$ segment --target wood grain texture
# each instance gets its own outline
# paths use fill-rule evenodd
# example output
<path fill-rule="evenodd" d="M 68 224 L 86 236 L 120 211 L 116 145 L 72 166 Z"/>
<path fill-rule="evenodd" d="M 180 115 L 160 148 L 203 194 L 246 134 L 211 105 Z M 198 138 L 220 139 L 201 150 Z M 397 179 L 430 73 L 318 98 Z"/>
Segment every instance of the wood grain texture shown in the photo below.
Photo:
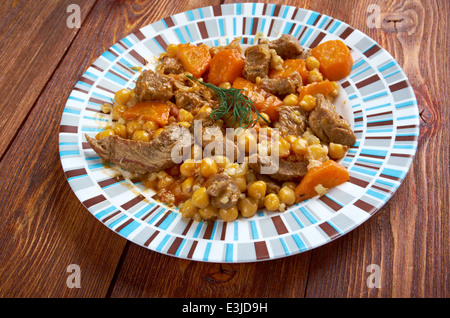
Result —
<path fill-rule="evenodd" d="M 10 57 L 14 63 L 10 67 L 4 58 L 0 59 L 0 65 L 9 72 L 11 79 L 0 78 L 1 85 L 14 91 L 0 96 L 9 103 L 0 104 L 0 125 L 4 137 L 0 146 L 0 169 L 2 173 L 0 187 L 2 222 L 0 229 L 0 297 L 141 297 L 160 298 L 183 297 L 211 298 L 218 297 L 300 298 L 337 297 L 385 298 L 398 297 L 449 297 L 449 187 L 449 95 L 445 84 L 448 80 L 448 36 L 449 2 L 445 0 L 413 1 L 385 1 L 377 0 L 343 1 L 319 0 L 269 1 L 313 10 L 340 19 L 367 34 L 393 55 L 405 71 L 415 91 L 422 119 L 418 150 L 406 179 L 388 203 L 369 220 L 351 232 L 326 245 L 305 253 L 278 260 L 253 263 L 219 265 L 179 259 L 147 250 L 118 236 L 95 219 L 81 204 L 71 190 L 62 171 L 58 154 L 59 123 L 65 102 L 73 86 L 89 65 L 110 46 L 133 31 L 162 18 L 199 7 L 237 1 L 116 1 L 82 2 L 82 29 L 68 31 L 65 26 L 65 14 L 57 9 L 75 1 L 10 1 L 0 3 L 0 57 Z M 69 289 L 66 284 L 69 264 L 78 264 L 81 269 L 81 288 Z M 367 23 L 369 4 L 377 4 L 381 11 L 380 27 L 370 28 Z M 368 283 L 373 265 L 380 266 L 380 288 L 371 288 Z M 26 71 L 14 68 L 20 60 L 27 61 L 33 78 L 23 80 Z M 38 27 L 24 35 L 24 28 L 35 12 L 41 13 L 34 23 Z M 42 33 L 49 26 L 66 37 L 58 45 L 53 32 Z M 46 39 L 44 47 L 36 47 L 34 41 Z M 13 113 L 8 106 L 12 102 L 20 108 Z M 49 54 L 47 45 L 57 46 Z M 26 90 L 17 91 L 17 86 L 23 84 Z M 55 23 L 54 17 L 64 17 Z"/>
<path fill-rule="evenodd" d="M 0 133 L 3 137 L 0 141 L 0 157 L 4 153 L 44 87 L 79 29 L 67 27 L 66 21 L 69 16 L 66 9 L 71 4 L 79 5 L 80 11 L 80 22 L 83 23 L 95 0 L 78 1 L 66 0 L 55 0 L 51 1 L 2 1 L 0 5 L 0 56 L 0 69 L 3 75 L 7 75 L 2 81 L 2 88 L 0 92 L 0 99 L 4 106 L 0 108 Z"/>

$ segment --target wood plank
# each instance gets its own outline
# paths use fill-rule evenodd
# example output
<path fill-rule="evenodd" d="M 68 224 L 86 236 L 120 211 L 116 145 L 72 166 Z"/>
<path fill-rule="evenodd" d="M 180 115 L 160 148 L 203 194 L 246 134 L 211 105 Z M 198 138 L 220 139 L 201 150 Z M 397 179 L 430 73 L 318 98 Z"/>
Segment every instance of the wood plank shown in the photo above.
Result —
<path fill-rule="evenodd" d="M 66 11 L 69 4 L 79 5 L 80 11 L 80 21 L 83 22 L 96 0 L 85 0 L 23 1 L 1 1 L 0 8 L 0 68 L 4 75 L 0 80 L 1 89 L 0 94 L 0 133 L 3 137 L 0 141 L 0 157 L 2 156 L 24 120 L 64 54 L 79 29 L 67 27 L 66 21 L 71 13 Z"/>

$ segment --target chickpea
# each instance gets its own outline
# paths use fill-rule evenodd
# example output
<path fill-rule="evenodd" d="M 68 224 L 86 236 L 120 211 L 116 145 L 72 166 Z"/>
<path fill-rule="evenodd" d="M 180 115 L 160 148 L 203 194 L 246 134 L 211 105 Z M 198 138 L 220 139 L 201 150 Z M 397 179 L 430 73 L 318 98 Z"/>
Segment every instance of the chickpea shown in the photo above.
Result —
<path fill-rule="evenodd" d="M 166 129 L 162 128 L 157 129 L 156 131 L 154 131 L 153 135 L 153 139 L 155 139 Z"/>
<path fill-rule="evenodd" d="M 233 177 L 234 182 L 239 188 L 241 192 L 245 192 L 247 188 L 247 181 L 245 176 L 238 176 L 234 178 Z"/>
<path fill-rule="evenodd" d="M 188 177 L 182 182 L 181 186 L 181 190 L 184 195 L 188 196 L 192 195 L 193 188 L 194 182 L 194 178 L 192 177 Z"/>
<path fill-rule="evenodd" d="M 127 138 L 127 129 L 125 125 L 123 124 L 116 124 L 113 129 L 115 134 L 123 138 Z"/>
<path fill-rule="evenodd" d="M 194 205 L 191 199 L 189 199 L 185 201 L 181 209 L 182 216 L 185 218 L 192 218 L 197 214 L 199 209 L 198 208 L 196 205 Z"/>
<path fill-rule="evenodd" d="M 340 88 L 339 84 L 335 81 L 332 81 L 331 84 L 332 84 L 334 88 L 333 91 L 329 94 L 333 97 L 337 96 L 339 94 Z"/>
<path fill-rule="evenodd" d="M 295 154 L 302 155 L 306 154 L 307 150 L 308 144 L 307 140 L 303 138 L 298 138 L 293 142 L 292 147 L 292 148 Z"/>
<path fill-rule="evenodd" d="M 255 199 L 251 197 L 246 197 L 244 198 L 239 200 L 237 205 L 240 212 L 243 217 L 250 217 L 254 215 L 258 210 L 258 200 Z"/>
<path fill-rule="evenodd" d="M 314 160 L 318 160 L 322 159 L 328 155 L 328 147 L 324 146 L 320 144 L 316 144 L 308 147 L 308 155 L 310 155 Z"/>
<path fill-rule="evenodd" d="M 328 151 L 329 155 L 331 158 L 336 160 L 341 159 L 344 157 L 347 151 L 347 147 L 341 144 L 330 142 Z"/>
<path fill-rule="evenodd" d="M 175 180 L 172 176 L 168 175 L 166 177 L 160 178 L 157 185 L 158 189 L 161 189 L 169 187 Z"/>
<path fill-rule="evenodd" d="M 249 196 L 254 198 L 256 199 L 260 199 L 264 197 L 266 193 L 267 187 L 266 183 L 263 181 L 255 181 L 248 187 L 247 191 Z"/>
<path fill-rule="evenodd" d="M 127 131 L 129 136 L 133 136 L 134 132 L 142 129 L 142 125 L 140 124 L 138 120 L 132 120 L 126 124 L 127 128 Z"/>
<path fill-rule="evenodd" d="M 211 205 L 209 205 L 204 208 L 200 208 L 199 211 L 200 214 L 203 219 L 208 220 L 216 219 L 219 214 L 219 209 Z"/>
<path fill-rule="evenodd" d="M 201 162 L 200 167 L 200 171 L 203 177 L 207 178 L 217 173 L 218 171 L 217 165 L 215 161 L 211 158 L 204 158 Z"/>
<path fill-rule="evenodd" d="M 260 112 L 260 115 L 266 120 L 264 120 L 261 118 L 258 119 L 258 123 L 262 126 L 267 126 L 267 123 L 271 124 L 270 118 L 268 114 L 263 112 Z"/>
<path fill-rule="evenodd" d="M 320 63 L 318 59 L 313 56 L 310 56 L 306 58 L 305 62 L 307 70 L 310 71 L 319 69 L 320 65 Z"/>
<path fill-rule="evenodd" d="M 102 139 L 110 135 L 114 135 L 115 134 L 113 129 L 106 129 L 104 130 L 98 134 L 99 138 L 97 139 Z"/>
<path fill-rule="evenodd" d="M 220 83 L 218 87 L 227 89 L 231 88 L 231 83 L 229 82 L 222 82 L 224 83 Z"/>
<path fill-rule="evenodd" d="M 150 138 L 150 134 L 144 130 L 135 130 L 132 136 L 132 140 L 145 142 L 149 142 L 151 137 Z"/>
<path fill-rule="evenodd" d="M 178 45 L 176 44 L 169 44 L 167 47 L 166 52 L 167 56 L 173 58 L 175 58 L 177 54 L 178 50 Z"/>
<path fill-rule="evenodd" d="M 308 82 L 311 83 L 315 82 L 319 82 L 323 81 L 323 75 L 317 70 L 313 70 L 308 73 Z"/>
<path fill-rule="evenodd" d="M 238 209 L 234 206 L 231 207 L 227 209 L 219 209 L 219 215 L 222 220 L 229 222 L 234 221 L 238 216 Z"/>
<path fill-rule="evenodd" d="M 282 187 L 287 187 L 293 190 L 295 190 L 297 186 L 295 182 L 284 182 L 282 185 Z"/>
<path fill-rule="evenodd" d="M 278 150 L 278 156 L 282 158 L 289 156 L 291 148 L 291 146 L 289 142 L 285 139 L 284 138 L 280 138 L 276 141 L 275 145 L 275 149 Z"/>
<path fill-rule="evenodd" d="M 142 125 L 142 129 L 148 132 L 148 133 L 152 133 L 158 129 L 159 129 L 159 125 L 156 122 L 152 121 L 147 121 Z"/>
<path fill-rule="evenodd" d="M 224 169 L 226 167 L 227 163 L 230 163 L 230 160 L 225 156 L 215 156 L 214 159 L 218 167 Z"/>
<path fill-rule="evenodd" d="M 131 97 L 130 91 L 128 89 L 124 88 L 116 92 L 114 98 L 116 102 L 120 105 L 126 105 L 130 99 Z"/>
<path fill-rule="evenodd" d="M 285 137 L 284 137 L 290 144 L 292 147 L 293 142 L 298 138 L 294 135 L 289 135 Z"/>
<path fill-rule="evenodd" d="M 257 142 L 255 137 L 249 132 L 244 132 L 237 137 L 237 145 L 240 151 L 248 153 L 252 153 L 256 152 Z"/>
<path fill-rule="evenodd" d="M 191 122 L 194 118 L 191 112 L 188 111 L 184 109 L 180 109 L 178 114 L 177 118 L 179 122 Z"/>
<path fill-rule="evenodd" d="M 183 176 L 188 177 L 192 176 L 195 172 L 195 170 L 198 164 L 192 159 L 186 159 L 180 166 L 180 172 Z"/>
<path fill-rule="evenodd" d="M 118 119 L 122 118 L 123 113 L 127 110 L 127 107 L 124 105 L 116 105 L 112 110 L 112 119 L 115 120 L 120 120 Z"/>
<path fill-rule="evenodd" d="M 292 94 L 287 95 L 283 100 L 283 103 L 288 106 L 293 106 L 298 105 L 298 95 L 292 93 Z"/>
<path fill-rule="evenodd" d="M 300 103 L 300 105 L 303 110 L 308 112 L 313 110 L 315 107 L 317 102 L 315 97 L 311 95 L 307 94 L 302 98 L 302 100 Z"/>
<path fill-rule="evenodd" d="M 194 192 L 191 199 L 193 204 L 199 208 L 205 208 L 209 205 L 210 201 L 209 196 L 206 191 L 206 189 L 205 187 L 201 187 L 195 191 Z"/>
<path fill-rule="evenodd" d="M 267 210 L 272 211 L 276 211 L 279 209 L 280 205 L 280 199 L 275 193 L 271 193 L 267 195 L 264 200 L 264 205 Z"/>
<path fill-rule="evenodd" d="M 295 203 L 295 194 L 294 190 L 287 186 L 283 186 L 280 190 L 278 194 L 278 196 L 281 202 L 287 205 L 291 205 Z"/>

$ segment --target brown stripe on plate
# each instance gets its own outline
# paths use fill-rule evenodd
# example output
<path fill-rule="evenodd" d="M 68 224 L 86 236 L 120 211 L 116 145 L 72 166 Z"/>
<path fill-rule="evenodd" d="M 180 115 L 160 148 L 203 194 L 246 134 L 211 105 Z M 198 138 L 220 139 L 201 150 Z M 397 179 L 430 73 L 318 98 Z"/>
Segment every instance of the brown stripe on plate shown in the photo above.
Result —
<path fill-rule="evenodd" d="M 121 211 L 117 211 L 109 215 L 101 221 L 103 222 L 104 223 L 105 223 L 112 218 L 121 213 L 119 212 Z"/>
<path fill-rule="evenodd" d="M 329 22 L 324 29 L 325 30 L 327 30 L 331 25 L 334 20 L 332 17 Z"/>
<path fill-rule="evenodd" d="M 119 55 L 112 50 L 110 49 L 106 50 L 117 58 Z"/>
<path fill-rule="evenodd" d="M 161 207 L 157 205 L 158 206 L 156 206 L 150 211 L 139 219 L 144 220 L 146 219 L 151 215 L 157 210 Z"/>
<path fill-rule="evenodd" d="M 315 48 L 322 40 L 325 36 L 326 34 L 322 32 L 321 31 L 317 37 L 316 37 L 312 43 L 311 42 L 310 49 L 311 49 Z"/>
<path fill-rule="evenodd" d="M 406 88 L 410 85 L 408 83 L 405 79 L 404 81 L 399 82 L 389 86 L 389 90 L 390 88 L 391 92 L 393 92 Z"/>
<path fill-rule="evenodd" d="M 164 19 L 164 21 L 169 28 L 174 26 L 175 24 L 172 19 L 171 17 L 168 17 Z"/>
<path fill-rule="evenodd" d="M 197 23 L 202 39 L 207 39 L 209 37 L 205 22 L 203 21 L 201 21 Z"/>
<path fill-rule="evenodd" d="M 385 159 L 385 156 L 375 155 L 360 153 L 360 156 L 363 156 L 371 158 Z"/>
<path fill-rule="evenodd" d="M 222 228 L 220 240 L 225 240 L 226 235 L 227 223 L 228 222 L 222 222 Z"/>
<path fill-rule="evenodd" d="M 292 33 L 297 25 L 294 23 L 293 23 L 289 31 L 287 32 L 292 35 Z"/>
<path fill-rule="evenodd" d="M 76 126 L 64 125 L 60 125 L 60 132 L 63 133 L 77 133 L 78 131 L 78 127 Z"/>
<path fill-rule="evenodd" d="M 192 244 L 188 254 L 187 257 L 188 258 L 190 258 L 191 259 L 196 248 L 198 244 L 198 241 L 193 241 L 193 244 Z"/>
<path fill-rule="evenodd" d="M 272 18 L 268 32 L 269 36 L 271 34 L 272 30 L 275 20 L 273 19 Z"/>
<path fill-rule="evenodd" d="M 214 227 L 214 223 L 216 222 L 208 222 L 207 225 L 205 232 L 203 236 L 204 239 L 211 239 L 212 232 Z"/>
<path fill-rule="evenodd" d="M 369 166 L 371 165 L 361 164 L 361 163 L 357 161 L 356 163 L 355 161 L 355 165 L 366 168 L 378 171 L 379 169 L 379 167 Z"/>
<path fill-rule="evenodd" d="M 119 41 L 118 44 L 120 44 L 124 50 L 127 50 L 128 48 L 125 43 L 122 42 L 124 41 Z"/>
<path fill-rule="evenodd" d="M 373 56 L 372 55 L 381 50 L 381 47 L 379 45 L 375 44 L 376 45 L 373 45 L 370 49 L 363 53 L 367 57 Z"/>
<path fill-rule="evenodd" d="M 360 199 L 353 203 L 354 207 L 355 206 L 370 214 L 373 214 L 376 210 L 376 208 L 370 204 Z"/>
<path fill-rule="evenodd" d="M 291 19 L 294 19 L 298 12 L 299 8 L 297 7 L 296 6 L 291 17 Z"/>
<path fill-rule="evenodd" d="M 260 241 L 258 242 L 254 242 L 254 246 L 257 260 L 269 259 L 269 254 L 267 246 L 265 242 L 264 241 Z"/>
<path fill-rule="evenodd" d="M 344 40 L 355 30 L 351 27 L 349 26 L 340 34 L 340 38 L 344 39 Z"/>
<path fill-rule="evenodd" d="M 113 94 L 117 93 L 107 88 L 97 85 L 97 88 L 101 89 L 112 94 Z"/>
<path fill-rule="evenodd" d="M 335 211 L 339 211 L 342 207 L 342 206 L 333 200 L 328 197 L 329 196 L 324 195 L 320 197 L 319 200 L 326 204 L 328 206 Z"/>
<path fill-rule="evenodd" d="M 411 158 L 414 156 L 409 154 L 407 154 L 393 153 L 392 152 L 391 157 L 393 156 L 398 157 Z"/>
<path fill-rule="evenodd" d="M 90 111 L 98 113 L 100 113 L 104 114 L 101 109 L 96 109 L 88 107 L 85 108 L 86 111 Z"/>
<path fill-rule="evenodd" d="M 392 180 L 397 181 L 402 181 L 402 179 L 397 177 L 384 174 L 380 174 L 380 178 L 381 177 Z"/>
<path fill-rule="evenodd" d="M 417 136 L 413 135 L 408 135 L 410 136 L 396 136 L 395 141 L 415 141 L 417 140 Z"/>
<path fill-rule="evenodd" d="M 329 239 L 333 239 L 339 236 L 339 234 L 334 227 L 332 227 L 328 222 L 324 222 L 320 224 L 319 223 L 319 227 L 331 238 Z"/>
<path fill-rule="evenodd" d="M 91 145 L 87 142 L 82 142 L 82 149 L 92 149 Z"/>
<path fill-rule="evenodd" d="M 168 46 L 168 45 L 162 37 L 161 35 L 157 35 L 154 39 L 160 44 L 164 51 L 166 51 L 166 50 Z"/>
<path fill-rule="evenodd" d="M 261 14 L 266 15 L 267 14 L 267 10 L 266 12 L 267 8 L 267 3 L 264 3 L 263 9 L 263 13 Z"/>
<path fill-rule="evenodd" d="M 288 230 L 285 225 L 283 221 L 280 216 L 275 216 L 271 218 L 271 219 L 275 227 L 278 234 L 280 235 L 288 233 Z"/>
<path fill-rule="evenodd" d="M 80 80 L 80 81 L 92 86 L 94 83 L 95 82 L 85 77 L 81 77 Z"/>
<path fill-rule="evenodd" d="M 145 66 L 147 64 L 147 60 L 143 57 L 137 52 L 134 49 L 130 51 L 129 54 L 141 64 Z"/>
<path fill-rule="evenodd" d="M 167 252 L 168 254 L 175 255 L 175 254 L 177 251 L 183 240 L 182 238 L 178 237 L 176 237 L 172 244 L 169 248 Z"/>
<path fill-rule="evenodd" d="M 375 140 L 389 140 L 393 137 L 389 136 L 367 136 L 366 139 Z"/>
<path fill-rule="evenodd" d="M 88 208 L 92 206 L 101 202 L 105 201 L 107 199 L 102 195 L 101 194 L 99 195 L 94 197 L 86 200 L 82 202 L 84 206 Z"/>
<path fill-rule="evenodd" d="M 173 212 L 169 210 L 167 211 L 163 214 L 163 215 L 158 221 L 155 225 L 157 227 L 159 227 L 162 223 L 162 222 Z"/>
<path fill-rule="evenodd" d="M 350 85 L 349 81 L 346 81 L 341 84 L 342 88 L 346 88 L 346 87 L 350 86 Z"/>
<path fill-rule="evenodd" d="M 419 126 L 417 125 L 405 125 L 403 126 L 397 126 L 397 129 L 407 129 L 416 128 Z"/>
<path fill-rule="evenodd" d="M 357 117 L 359 118 L 355 118 L 354 121 L 357 122 L 362 121 L 365 119 L 362 117 Z"/>
<path fill-rule="evenodd" d="M 387 121 L 383 121 L 367 123 L 367 127 L 369 127 L 384 126 L 393 125 L 393 120 L 389 120 Z"/>
<path fill-rule="evenodd" d="M 129 209 L 138 203 L 144 200 L 146 198 L 141 194 L 139 195 L 127 202 L 120 206 L 124 209 L 127 210 Z"/>
<path fill-rule="evenodd" d="M 119 232 L 120 232 L 120 231 L 134 221 L 133 220 L 131 217 L 130 219 L 121 225 L 114 231 Z"/>
<path fill-rule="evenodd" d="M 156 237 L 160 232 L 161 231 L 156 230 L 147 240 L 144 244 L 144 246 L 148 247 L 149 245 Z"/>
<path fill-rule="evenodd" d="M 281 5 L 277 4 L 276 4 L 273 11 L 273 16 L 279 16 L 280 8 L 281 10 Z"/>
<path fill-rule="evenodd" d="M 214 16 L 222 16 L 222 14 L 221 5 L 217 5 L 212 7 Z"/>
<path fill-rule="evenodd" d="M 369 183 L 369 182 L 356 178 L 357 177 L 350 176 L 349 181 L 350 182 L 354 184 L 363 188 L 365 188 Z"/>
<path fill-rule="evenodd" d="M 193 219 L 190 219 L 187 224 L 185 228 L 182 233 L 182 235 L 186 235 L 190 228 L 193 223 Z"/>
<path fill-rule="evenodd" d="M 384 188 L 379 186 L 373 185 L 372 184 L 372 188 L 380 190 L 384 192 L 386 192 L 392 194 L 393 192 L 389 189 Z"/>
<path fill-rule="evenodd" d="M 246 34 L 246 32 L 247 18 L 245 17 L 243 17 L 242 30 L 242 34 Z"/>
<path fill-rule="evenodd" d="M 304 26 L 303 29 L 298 38 L 300 40 L 305 32 L 307 28 L 308 27 Z"/>
<path fill-rule="evenodd" d="M 392 115 L 392 111 L 388 111 L 386 112 L 380 113 L 370 114 L 372 115 L 367 115 L 368 118 L 373 117 L 375 117 L 383 115 L 388 115 L 388 114 Z"/>
<path fill-rule="evenodd" d="M 254 35 L 256 34 L 259 21 L 259 18 L 254 18 L 254 19 L 252 27 L 251 34 Z"/>
<path fill-rule="evenodd" d="M 74 88 L 73 86 L 73 90 L 79 91 L 86 94 L 89 92 L 84 90 L 83 90 L 80 88 L 75 86 Z"/>
<path fill-rule="evenodd" d="M 141 41 L 145 39 L 145 35 L 139 30 L 137 30 L 137 31 L 133 33 L 137 38 Z"/>
<path fill-rule="evenodd" d="M 105 71 L 98 66 L 94 64 L 92 64 L 91 67 L 100 71 L 101 72 Z"/>
<path fill-rule="evenodd" d="M 101 188 L 108 186 L 113 184 L 124 180 L 125 179 L 121 176 L 117 176 L 113 178 L 109 178 L 105 180 L 99 181 L 98 183 Z"/>
<path fill-rule="evenodd" d="M 89 101 L 97 104 L 102 105 L 108 102 L 92 97 L 89 100 Z"/>
<path fill-rule="evenodd" d="M 112 70 L 109 70 L 109 74 L 110 73 L 118 77 L 127 82 L 129 80 L 116 72 Z"/>
<path fill-rule="evenodd" d="M 359 89 L 363 87 L 371 84 L 375 82 L 380 80 L 379 76 L 376 74 L 368 78 L 364 79 L 364 80 L 357 83 L 356 82 L 356 87 Z"/>
<path fill-rule="evenodd" d="M 322 16 L 322 14 L 319 14 L 313 24 L 313 26 L 317 26 L 316 25 L 321 18 Z"/>
<path fill-rule="evenodd" d="M 77 176 L 86 175 L 87 173 L 85 169 L 83 168 L 79 168 L 81 169 L 76 169 L 67 171 L 65 172 L 66 178 L 69 178 Z"/>

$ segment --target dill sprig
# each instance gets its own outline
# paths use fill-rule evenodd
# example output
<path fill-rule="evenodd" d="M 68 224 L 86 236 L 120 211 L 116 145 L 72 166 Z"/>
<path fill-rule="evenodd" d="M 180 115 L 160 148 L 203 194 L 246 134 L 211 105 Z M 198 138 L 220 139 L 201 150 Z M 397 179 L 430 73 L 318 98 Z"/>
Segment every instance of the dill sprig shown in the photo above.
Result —
<path fill-rule="evenodd" d="M 220 119 L 227 123 L 232 119 L 231 127 L 238 123 L 240 128 L 245 128 L 254 127 L 258 121 L 258 118 L 262 118 L 269 126 L 270 123 L 259 113 L 252 100 L 242 93 L 243 89 L 232 88 L 221 88 L 209 83 L 202 82 L 192 76 L 186 75 L 189 79 L 194 80 L 214 91 L 220 99 L 220 105 L 211 112 L 210 117 L 216 121 Z M 255 112 L 257 116 L 253 116 Z"/>

